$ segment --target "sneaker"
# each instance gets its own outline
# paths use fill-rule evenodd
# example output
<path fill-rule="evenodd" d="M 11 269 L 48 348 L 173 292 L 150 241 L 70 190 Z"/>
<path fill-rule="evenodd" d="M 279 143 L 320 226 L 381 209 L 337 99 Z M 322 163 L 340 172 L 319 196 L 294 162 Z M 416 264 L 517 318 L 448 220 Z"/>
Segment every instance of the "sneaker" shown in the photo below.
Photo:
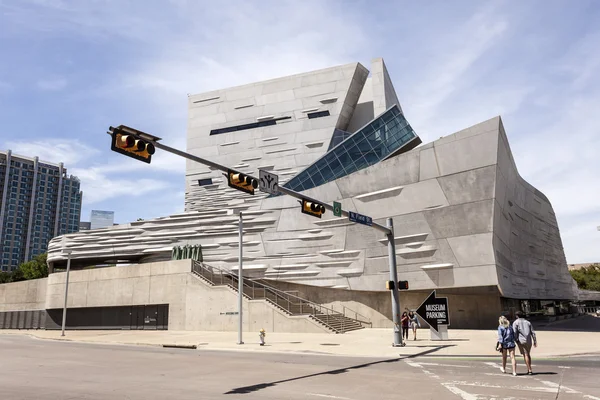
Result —
<path fill-rule="evenodd" d="M 513 376 L 517 376 L 517 373 L 515 372 L 512 373 Z"/>
<path fill-rule="evenodd" d="M 502 373 L 506 373 L 506 372 L 505 368 L 500 368 L 500 369 Z"/>
<path fill-rule="evenodd" d="M 529 375 L 533 375 L 533 372 L 532 371 L 528 371 L 527 375 L 528 374 Z"/>

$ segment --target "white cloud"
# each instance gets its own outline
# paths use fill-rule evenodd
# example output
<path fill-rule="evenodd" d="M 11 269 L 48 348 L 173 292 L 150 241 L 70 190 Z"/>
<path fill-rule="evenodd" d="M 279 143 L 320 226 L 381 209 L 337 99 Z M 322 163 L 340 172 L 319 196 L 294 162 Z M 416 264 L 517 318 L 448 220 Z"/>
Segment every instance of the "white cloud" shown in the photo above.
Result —
<path fill-rule="evenodd" d="M 4 148 L 10 149 L 16 154 L 31 157 L 38 156 L 41 161 L 47 161 L 55 163 L 63 162 L 67 168 L 75 165 L 83 161 L 88 161 L 99 154 L 100 151 L 87 145 L 76 139 L 72 140 L 64 139 L 41 139 L 43 140 L 25 141 L 8 141 L 4 143 Z"/>
<path fill-rule="evenodd" d="M 110 199 L 122 197 L 137 197 L 149 194 L 155 192 L 159 192 L 170 187 L 167 182 L 155 179 L 150 179 L 144 178 L 138 179 L 126 169 L 122 170 L 122 175 L 129 178 L 120 178 L 118 174 L 114 174 L 110 177 L 106 175 L 102 168 L 93 167 L 91 168 L 72 168 L 71 173 L 81 179 L 81 188 L 84 193 L 84 203 L 87 205 L 98 203 Z"/>
<path fill-rule="evenodd" d="M 59 91 L 63 89 L 67 86 L 67 80 L 63 78 L 54 78 L 52 79 L 45 79 L 37 81 L 36 85 L 40 90 L 47 91 Z"/>

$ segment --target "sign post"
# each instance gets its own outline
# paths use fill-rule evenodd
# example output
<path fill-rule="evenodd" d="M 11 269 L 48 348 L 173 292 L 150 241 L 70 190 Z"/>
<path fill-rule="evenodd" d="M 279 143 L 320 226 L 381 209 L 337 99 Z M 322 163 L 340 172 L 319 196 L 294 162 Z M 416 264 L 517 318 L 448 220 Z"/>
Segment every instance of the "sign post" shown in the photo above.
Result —
<path fill-rule="evenodd" d="M 447 328 L 449 324 L 449 317 L 448 302 L 447 298 L 437 297 L 435 289 L 419 307 L 416 312 L 430 327 L 431 340 L 448 340 L 448 335 Z"/>

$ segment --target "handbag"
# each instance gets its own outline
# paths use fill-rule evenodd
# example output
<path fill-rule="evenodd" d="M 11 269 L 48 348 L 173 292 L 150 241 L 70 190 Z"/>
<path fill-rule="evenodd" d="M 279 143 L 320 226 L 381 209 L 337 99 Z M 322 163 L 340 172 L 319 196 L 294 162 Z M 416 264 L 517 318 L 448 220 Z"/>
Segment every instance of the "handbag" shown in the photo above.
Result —
<path fill-rule="evenodd" d="M 499 352 L 502 352 L 502 346 L 500 342 L 498 341 L 496 345 L 496 346 L 495 350 Z"/>

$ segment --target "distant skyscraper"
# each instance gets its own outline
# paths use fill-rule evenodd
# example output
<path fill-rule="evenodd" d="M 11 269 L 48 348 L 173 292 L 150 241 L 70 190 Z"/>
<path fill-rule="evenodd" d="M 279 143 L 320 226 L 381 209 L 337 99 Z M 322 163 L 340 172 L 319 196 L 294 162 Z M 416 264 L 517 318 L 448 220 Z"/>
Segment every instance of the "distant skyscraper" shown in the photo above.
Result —
<path fill-rule="evenodd" d="M 78 231 L 81 209 L 82 195 L 79 178 L 68 176 L 63 163 L 57 164 L 41 161 L 36 157 L 32 158 L 15 155 L 9 150 L 0 152 L 0 270 L 5 271 L 14 270 L 19 264 L 47 251 L 48 243 L 53 237 Z"/>
<path fill-rule="evenodd" d="M 110 211 L 92 210 L 90 220 L 90 229 L 96 229 L 109 227 L 113 226 L 114 222 L 114 212 Z"/>

